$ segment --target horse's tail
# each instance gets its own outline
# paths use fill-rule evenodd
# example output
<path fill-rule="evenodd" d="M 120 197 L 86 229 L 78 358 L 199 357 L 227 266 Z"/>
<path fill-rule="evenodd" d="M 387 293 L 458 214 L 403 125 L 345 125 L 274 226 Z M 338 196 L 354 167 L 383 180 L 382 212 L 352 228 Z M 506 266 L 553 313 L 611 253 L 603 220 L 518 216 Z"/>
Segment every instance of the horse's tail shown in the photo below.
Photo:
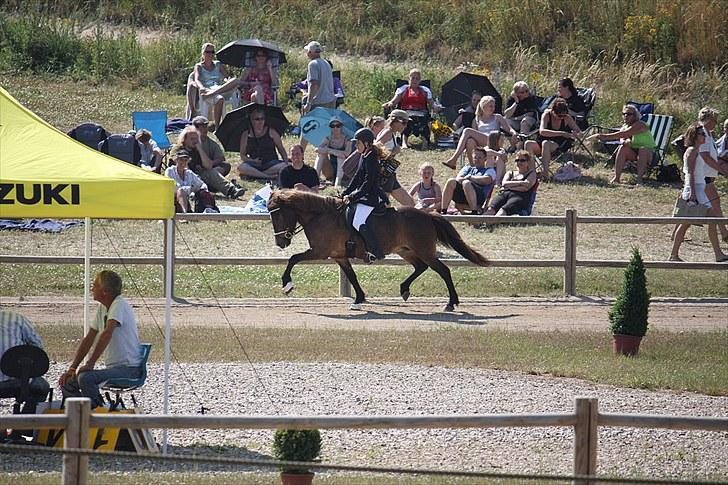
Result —
<path fill-rule="evenodd" d="M 430 214 L 434 226 L 436 231 L 437 239 L 439 242 L 451 248 L 470 261 L 480 266 L 488 266 L 490 263 L 488 259 L 468 245 L 461 237 L 453 225 L 438 214 Z"/>

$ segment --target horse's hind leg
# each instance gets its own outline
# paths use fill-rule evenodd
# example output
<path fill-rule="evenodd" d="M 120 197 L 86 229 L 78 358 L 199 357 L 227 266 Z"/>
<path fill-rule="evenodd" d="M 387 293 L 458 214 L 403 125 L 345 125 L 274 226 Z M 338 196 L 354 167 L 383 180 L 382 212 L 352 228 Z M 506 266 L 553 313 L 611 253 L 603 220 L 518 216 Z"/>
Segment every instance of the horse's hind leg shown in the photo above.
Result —
<path fill-rule="evenodd" d="M 403 258 L 413 265 L 414 271 L 401 283 L 400 288 L 400 294 L 404 301 L 407 301 L 410 295 L 410 287 L 411 283 L 423 273 L 428 267 L 422 260 L 416 257 L 412 256 L 403 256 Z"/>
<path fill-rule="evenodd" d="M 292 281 L 291 274 L 293 267 L 298 263 L 302 261 L 307 260 L 316 259 L 313 253 L 312 249 L 308 249 L 308 250 L 302 253 L 295 254 L 290 257 L 286 268 L 282 276 L 282 289 L 285 294 L 289 294 L 294 288 Z"/>
<path fill-rule="evenodd" d="M 339 266 L 344 272 L 348 280 L 354 288 L 355 294 L 355 299 L 354 304 L 362 304 L 365 300 L 365 295 L 358 281 L 358 279 L 349 260 L 347 259 L 336 259 Z"/>
<path fill-rule="evenodd" d="M 445 311 L 454 311 L 456 305 L 459 305 L 459 299 L 454 286 L 449 268 L 437 258 L 435 258 L 427 262 L 428 266 L 440 275 L 445 282 L 449 293 L 449 302 L 445 307 Z"/>

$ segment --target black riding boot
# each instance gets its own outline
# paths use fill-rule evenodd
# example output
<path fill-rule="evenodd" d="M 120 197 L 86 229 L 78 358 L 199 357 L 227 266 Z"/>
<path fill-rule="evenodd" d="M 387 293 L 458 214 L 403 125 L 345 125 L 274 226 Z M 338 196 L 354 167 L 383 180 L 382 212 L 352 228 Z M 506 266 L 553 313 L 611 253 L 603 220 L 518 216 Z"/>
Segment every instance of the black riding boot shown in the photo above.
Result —
<path fill-rule="evenodd" d="M 384 259 L 385 256 L 377 241 L 375 233 L 370 225 L 364 224 L 359 227 L 358 231 L 364 240 L 367 251 L 365 259 L 369 264 L 380 259 Z"/>

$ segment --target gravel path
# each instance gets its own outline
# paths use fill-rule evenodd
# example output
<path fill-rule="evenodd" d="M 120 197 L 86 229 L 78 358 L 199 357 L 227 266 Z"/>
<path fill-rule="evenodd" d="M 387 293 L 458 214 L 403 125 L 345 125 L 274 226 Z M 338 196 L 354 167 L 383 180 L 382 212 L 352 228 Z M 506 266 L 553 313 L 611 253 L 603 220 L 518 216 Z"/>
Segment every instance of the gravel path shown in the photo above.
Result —
<path fill-rule="evenodd" d="M 350 415 L 404 415 L 572 412 L 575 396 L 598 396 L 601 411 L 607 412 L 704 416 L 727 416 L 728 398 L 662 391 L 623 389 L 576 380 L 481 369 L 452 369 L 439 367 L 345 364 L 303 364 L 282 362 L 255 364 L 265 390 L 248 364 L 185 364 L 184 369 L 211 414 Z M 573 432 L 566 428 L 477 429 L 323 431 L 325 461 L 343 463 L 514 472 L 571 473 Z M 728 474 L 728 433 L 634 429 L 601 428 L 599 438 L 599 473 L 659 477 L 724 479 Z M 175 453 L 214 453 L 232 457 L 268 457 L 273 433 L 268 430 L 170 430 L 171 451 Z M 194 414 L 200 406 L 178 367 L 172 366 L 171 413 Z M 3 456 L 0 472 L 60 471 L 60 459 Z M 137 396 L 149 412 L 162 413 L 162 366 L 151 365 L 146 388 Z M 123 462 L 94 463 L 94 469 L 129 471 Z M 183 470 L 182 465 L 147 464 L 143 467 L 156 470 Z M 48 379 L 56 379 L 66 364 L 53 364 Z M 219 469 L 219 467 L 185 468 L 199 471 Z M 6 405 L 1 412 L 10 412 Z"/>

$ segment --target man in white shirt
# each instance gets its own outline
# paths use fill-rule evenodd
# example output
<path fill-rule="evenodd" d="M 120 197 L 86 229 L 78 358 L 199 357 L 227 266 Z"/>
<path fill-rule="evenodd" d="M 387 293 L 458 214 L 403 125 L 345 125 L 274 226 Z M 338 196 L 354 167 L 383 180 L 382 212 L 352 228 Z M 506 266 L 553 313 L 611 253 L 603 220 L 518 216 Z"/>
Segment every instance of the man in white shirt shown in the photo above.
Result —
<path fill-rule="evenodd" d="M 138 336 L 136 319 L 131 305 L 121 296 L 122 282 L 119 274 L 105 269 L 97 274 L 92 287 L 93 298 L 100 303 L 99 308 L 88 332 L 79 345 L 71 365 L 59 380 L 64 397 L 89 397 L 92 401 L 92 407 L 103 406 L 103 399 L 99 392 L 99 385 L 109 379 L 122 378 L 137 379 L 141 374 L 141 349 Z M 105 369 L 93 370 L 101 354 L 105 354 Z M 85 357 L 87 362 L 79 367 Z"/>

